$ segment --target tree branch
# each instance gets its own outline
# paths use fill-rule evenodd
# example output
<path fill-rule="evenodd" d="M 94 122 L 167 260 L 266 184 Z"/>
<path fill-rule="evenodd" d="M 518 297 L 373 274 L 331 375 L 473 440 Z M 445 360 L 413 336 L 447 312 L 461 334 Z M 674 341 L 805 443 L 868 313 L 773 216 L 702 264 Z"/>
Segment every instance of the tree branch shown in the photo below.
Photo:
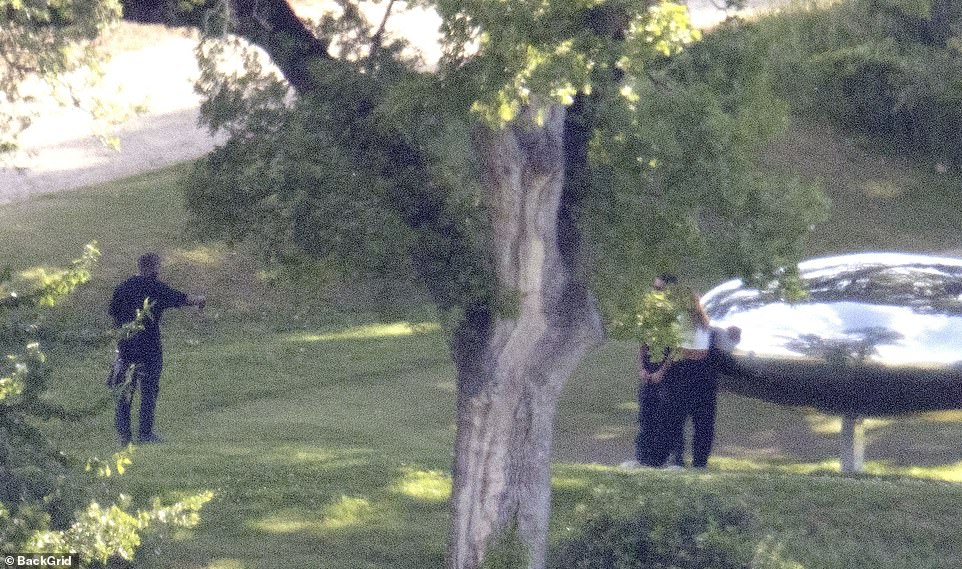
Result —
<path fill-rule="evenodd" d="M 386 25 L 392 10 L 395 0 L 390 0 L 387 6 L 380 25 L 376 32 L 372 35 L 371 42 L 370 55 L 369 59 L 373 62 L 381 48 L 383 35 L 385 31 Z"/>
<path fill-rule="evenodd" d="M 309 92 L 318 85 L 312 76 L 311 61 L 333 59 L 328 53 L 329 41 L 317 38 L 296 15 L 286 0 L 229 0 L 230 11 L 237 33 L 252 43 L 264 49 L 298 93 Z M 166 25 L 198 27 L 202 26 L 202 14 L 215 7 L 216 0 L 202 0 L 192 4 L 189 9 L 180 8 L 170 0 L 122 0 L 124 11 L 124 19 L 146 23 L 161 23 Z"/>
<path fill-rule="evenodd" d="M 319 59 L 324 60 L 332 60 L 328 53 L 329 41 L 316 38 L 296 15 L 286 0 L 232 0 L 230 5 L 238 33 L 267 52 L 271 58 L 298 93 L 308 93 L 319 86 L 312 74 L 311 63 Z"/>
<path fill-rule="evenodd" d="M 657 77 L 650 69 L 646 68 L 644 72 L 646 76 L 656 88 L 662 89 L 662 92 L 668 92 L 671 88 L 667 81 L 662 78 Z"/>

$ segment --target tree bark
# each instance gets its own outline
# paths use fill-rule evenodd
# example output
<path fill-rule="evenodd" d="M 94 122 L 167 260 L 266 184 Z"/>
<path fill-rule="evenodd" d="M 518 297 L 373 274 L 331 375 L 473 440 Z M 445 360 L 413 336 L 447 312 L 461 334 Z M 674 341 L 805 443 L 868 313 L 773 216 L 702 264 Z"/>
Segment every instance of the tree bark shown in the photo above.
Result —
<path fill-rule="evenodd" d="M 952 0 L 931 0 L 931 15 L 924 23 L 924 39 L 928 45 L 944 48 L 952 33 L 951 22 Z"/>
<path fill-rule="evenodd" d="M 477 143 L 484 167 L 484 197 L 491 224 L 489 251 L 500 299 L 511 298 L 510 308 L 481 305 L 469 308 L 463 323 L 454 333 L 452 349 L 458 375 L 458 409 L 448 566 L 452 569 L 472 569 L 480 566 L 490 544 L 505 531 L 514 527 L 526 548 L 531 569 L 544 567 L 550 506 L 550 458 L 556 406 L 563 384 L 588 349 L 603 338 L 599 315 L 587 287 L 573 274 L 574 263 L 558 242 L 569 242 L 574 226 L 559 219 L 565 180 L 564 140 L 565 107 L 548 106 L 542 126 L 533 126 L 531 111 L 514 126 L 481 134 Z"/>
<path fill-rule="evenodd" d="M 332 59 L 327 50 L 329 46 L 327 40 L 318 39 L 295 14 L 287 0 L 231 0 L 230 4 L 233 18 L 239 34 L 266 51 L 272 60 L 299 94 L 304 95 L 319 87 L 311 66 L 317 62 Z"/>

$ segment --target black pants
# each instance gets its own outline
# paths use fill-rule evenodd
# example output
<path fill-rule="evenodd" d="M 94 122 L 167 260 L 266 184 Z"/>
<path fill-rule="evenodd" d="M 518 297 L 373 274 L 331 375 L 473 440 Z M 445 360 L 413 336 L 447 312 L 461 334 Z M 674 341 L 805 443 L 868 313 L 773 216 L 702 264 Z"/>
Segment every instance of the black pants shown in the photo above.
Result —
<path fill-rule="evenodd" d="M 131 408 L 135 390 L 140 386 L 141 400 L 138 435 L 140 439 L 148 437 L 153 433 L 155 407 L 159 391 L 159 382 L 163 364 L 162 352 L 143 356 L 123 356 L 118 351 L 112 374 L 114 381 L 123 380 L 129 368 L 133 366 L 131 382 L 119 388 L 116 405 L 115 424 L 119 438 L 122 442 L 131 440 Z"/>
<path fill-rule="evenodd" d="M 712 389 L 699 393 L 689 394 L 687 404 L 671 409 L 667 420 L 666 435 L 669 445 L 669 450 L 674 450 L 676 454 L 676 463 L 680 460 L 684 449 L 684 428 L 689 416 L 692 421 L 693 430 L 692 441 L 692 466 L 698 468 L 706 467 L 712 448 L 714 436 L 717 399 L 716 390 Z"/>
<path fill-rule="evenodd" d="M 639 423 L 639 430 L 635 440 L 635 458 L 639 463 L 647 465 L 654 465 L 660 452 L 660 448 L 665 435 L 665 424 L 664 407 L 662 403 L 661 386 L 657 384 L 648 384 L 639 387 L 638 397 L 639 405 L 638 419 Z"/>
<path fill-rule="evenodd" d="M 664 393 L 664 436 L 653 461 L 653 466 L 662 466 L 670 455 L 674 455 L 675 464 L 683 465 L 684 435 L 684 427 L 690 416 L 693 424 L 692 463 L 693 467 L 706 467 L 713 443 L 717 398 L 717 371 L 716 362 L 707 358 L 702 360 L 684 360 L 674 363 L 668 372 L 662 386 Z"/>

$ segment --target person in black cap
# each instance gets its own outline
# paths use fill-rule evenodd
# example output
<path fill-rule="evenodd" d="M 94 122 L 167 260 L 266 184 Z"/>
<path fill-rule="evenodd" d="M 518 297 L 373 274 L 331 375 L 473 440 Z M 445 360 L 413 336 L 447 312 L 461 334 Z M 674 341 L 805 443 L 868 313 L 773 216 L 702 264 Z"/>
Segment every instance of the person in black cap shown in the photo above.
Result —
<path fill-rule="evenodd" d="M 649 346 L 643 344 L 640 348 L 639 359 L 638 412 L 639 430 L 635 440 L 635 460 L 625 462 L 621 466 L 632 467 L 657 464 L 659 452 L 664 443 L 665 434 L 665 395 L 661 383 L 669 366 L 668 351 L 663 352 L 661 361 L 656 363 L 652 361 Z M 666 287 L 676 284 L 677 278 L 670 274 L 661 274 L 655 278 L 652 287 L 655 291 L 663 291 Z"/>
<path fill-rule="evenodd" d="M 144 311 L 139 323 L 142 329 L 119 339 L 117 347 L 115 362 L 108 380 L 109 387 L 122 387 L 117 398 L 115 424 L 120 444 L 125 447 L 131 440 L 131 407 L 134 391 L 140 386 L 141 402 L 137 443 L 155 443 L 164 441 L 154 431 L 154 414 L 163 362 L 160 328 L 160 320 L 165 309 L 187 306 L 198 306 L 202 311 L 207 299 L 201 295 L 190 295 L 172 288 L 158 279 L 160 256 L 150 251 L 138 259 L 138 274 L 127 279 L 114 289 L 108 312 L 116 327 L 122 327 L 137 320 L 139 311 Z M 133 370 L 131 381 L 127 383 L 126 378 L 132 366 Z"/>
<path fill-rule="evenodd" d="M 660 439 L 650 465 L 660 467 L 668 463 L 672 469 L 685 466 L 683 440 L 684 426 L 709 378 L 711 367 L 708 359 L 711 335 L 709 318 L 701 305 L 698 295 L 692 292 L 682 332 L 681 343 L 669 362 L 660 388 L 663 424 L 663 435 Z M 696 434 L 704 430 L 702 422 L 696 422 Z M 712 416 L 711 421 L 713 427 L 714 420 Z"/>

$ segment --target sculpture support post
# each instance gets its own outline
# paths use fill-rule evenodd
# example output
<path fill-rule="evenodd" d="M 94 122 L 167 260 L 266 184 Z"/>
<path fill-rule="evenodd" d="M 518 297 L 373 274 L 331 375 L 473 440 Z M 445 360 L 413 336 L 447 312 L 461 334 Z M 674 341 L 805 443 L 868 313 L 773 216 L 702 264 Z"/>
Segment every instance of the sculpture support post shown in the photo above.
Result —
<path fill-rule="evenodd" d="M 864 431 L 864 421 L 862 417 L 852 414 L 845 414 L 842 419 L 842 427 L 840 435 L 841 469 L 842 473 L 856 473 L 863 471 L 865 442 Z"/>

